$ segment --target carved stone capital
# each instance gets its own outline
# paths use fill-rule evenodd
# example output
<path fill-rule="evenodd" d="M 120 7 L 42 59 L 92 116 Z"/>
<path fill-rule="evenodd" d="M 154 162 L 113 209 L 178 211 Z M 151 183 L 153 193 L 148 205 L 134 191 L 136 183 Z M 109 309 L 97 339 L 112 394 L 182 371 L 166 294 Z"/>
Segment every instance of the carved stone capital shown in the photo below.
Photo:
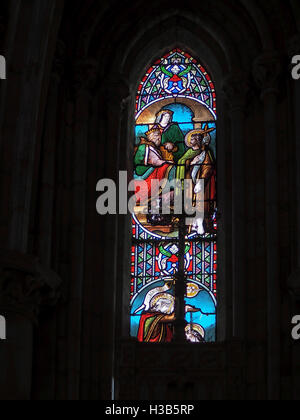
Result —
<path fill-rule="evenodd" d="M 4 314 L 7 313 L 16 313 L 25 317 L 37 323 L 39 312 L 43 307 L 52 306 L 56 304 L 60 295 L 60 290 L 61 280 L 56 273 L 41 266 L 41 265 L 36 257 L 25 255 L 15 252 L 0 250 L 0 312 Z"/>
<path fill-rule="evenodd" d="M 258 57 L 255 61 L 253 67 L 253 73 L 254 79 L 257 85 L 262 91 L 262 99 L 268 93 L 279 94 L 279 88 L 278 83 L 281 75 L 282 69 L 282 62 L 280 56 L 277 52 L 267 52 Z"/>
<path fill-rule="evenodd" d="M 75 63 L 74 70 L 74 87 L 76 95 L 77 95 L 83 91 L 90 93 L 95 89 L 98 77 L 98 70 L 99 66 L 97 61 L 91 58 L 89 59 L 79 60 Z"/>
<path fill-rule="evenodd" d="M 229 106 L 230 106 L 231 112 L 238 111 L 243 111 L 246 105 L 249 88 L 247 77 L 242 71 L 237 71 L 230 74 L 224 78 L 222 88 L 222 92 Z"/>

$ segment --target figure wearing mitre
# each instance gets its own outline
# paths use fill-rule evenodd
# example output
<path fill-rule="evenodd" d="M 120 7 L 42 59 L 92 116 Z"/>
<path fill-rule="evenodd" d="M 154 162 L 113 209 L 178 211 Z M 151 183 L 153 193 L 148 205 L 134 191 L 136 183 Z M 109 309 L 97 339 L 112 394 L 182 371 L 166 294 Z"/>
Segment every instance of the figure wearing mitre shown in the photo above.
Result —
<path fill-rule="evenodd" d="M 141 138 L 140 142 L 137 148 L 134 159 L 135 169 L 135 180 L 143 180 L 147 182 L 148 186 L 148 195 L 144 197 L 141 191 L 138 195 L 143 199 L 147 199 L 151 194 L 152 180 L 158 180 L 166 183 L 168 181 L 172 181 L 175 177 L 176 170 L 172 161 L 165 160 L 160 149 L 162 136 L 160 130 L 156 128 L 153 128 L 146 133 L 147 138 Z M 164 188 L 163 183 L 161 188 Z"/>

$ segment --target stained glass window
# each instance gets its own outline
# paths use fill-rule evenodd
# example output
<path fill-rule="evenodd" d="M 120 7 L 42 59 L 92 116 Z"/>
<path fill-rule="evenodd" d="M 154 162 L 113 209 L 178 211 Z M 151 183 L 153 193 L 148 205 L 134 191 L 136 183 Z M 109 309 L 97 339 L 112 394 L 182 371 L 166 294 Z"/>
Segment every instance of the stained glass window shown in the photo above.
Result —
<path fill-rule="evenodd" d="M 134 177 L 136 181 L 143 181 L 147 183 L 149 196 L 144 197 L 140 190 L 139 205 L 144 206 L 144 210 L 134 212 L 132 220 L 131 289 L 131 336 L 142 342 L 154 343 L 171 342 L 181 337 L 190 342 L 214 342 L 216 338 L 217 278 L 217 216 L 216 157 L 217 112 L 215 87 L 210 76 L 203 66 L 190 55 L 180 49 L 174 49 L 154 63 L 145 74 L 138 88 L 135 115 L 136 125 L 135 130 Z M 195 218 L 193 223 L 187 224 L 187 216 L 183 213 L 177 214 L 174 210 L 175 189 L 165 189 L 164 182 L 176 180 L 184 188 L 184 180 L 190 180 L 192 186 L 191 199 L 195 202 L 200 194 L 203 202 L 203 213 L 201 217 Z M 164 202 L 170 205 L 170 214 L 153 212 L 153 200 L 161 211 Z M 159 180 L 160 188 L 154 194 L 152 180 Z M 184 319 L 177 323 L 180 314 Z"/>

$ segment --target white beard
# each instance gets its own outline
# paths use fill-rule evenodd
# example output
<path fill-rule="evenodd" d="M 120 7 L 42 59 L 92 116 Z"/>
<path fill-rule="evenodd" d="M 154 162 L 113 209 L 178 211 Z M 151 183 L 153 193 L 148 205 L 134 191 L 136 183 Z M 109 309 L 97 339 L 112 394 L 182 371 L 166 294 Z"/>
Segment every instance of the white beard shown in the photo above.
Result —
<path fill-rule="evenodd" d="M 192 226 L 192 231 L 197 232 L 198 235 L 203 235 L 205 232 L 203 225 L 204 220 L 203 218 L 199 218 L 197 219 L 196 219 Z"/>

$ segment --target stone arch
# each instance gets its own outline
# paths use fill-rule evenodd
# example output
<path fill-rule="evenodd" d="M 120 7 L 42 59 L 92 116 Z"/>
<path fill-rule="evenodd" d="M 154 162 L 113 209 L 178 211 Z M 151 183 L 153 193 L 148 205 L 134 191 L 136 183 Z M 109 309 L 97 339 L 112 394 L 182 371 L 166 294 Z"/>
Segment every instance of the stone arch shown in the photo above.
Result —
<path fill-rule="evenodd" d="M 143 15 L 142 7 L 137 7 L 133 4 L 121 6 L 119 2 L 101 6 L 96 1 L 88 14 L 72 49 L 72 58 L 73 62 L 79 57 L 84 59 L 91 57 L 99 63 L 97 93 L 104 96 L 97 102 L 102 111 L 108 106 L 108 121 L 101 120 L 104 126 L 102 132 L 108 144 L 105 149 L 108 162 L 112 163 L 112 156 L 122 137 L 122 145 L 111 173 L 115 174 L 118 168 L 131 170 L 127 162 L 131 155 L 130 143 L 132 138 L 133 120 L 131 113 L 136 87 L 144 71 L 154 58 L 161 53 L 162 49 L 172 49 L 176 44 L 183 49 L 188 49 L 191 54 L 202 61 L 214 78 L 218 95 L 218 108 L 220 115 L 221 134 L 219 140 L 221 153 L 228 151 L 232 158 L 231 142 L 235 142 L 241 134 L 236 127 L 234 121 L 240 122 L 247 83 L 254 59 L 259 55 L 262 49 L 272 49 L 276 46 L 275 31 L 271 20 L 266 17 L 264 7 L 259 1 L 250 5 L 245 1 L 235 1 L 229 2 L 218 1 L 214 6 L 215 16 L 211 11 L 207 3 L 202 3 L 194 14 L 191 2 L 185 7 L 174 5 L 174 10 L 170 12 L 168 2 L 160 2 L 159 14 L 141 19 Z M 235 334 L 238 338 L 243 327 L 231 325 L 234 315 L 225 309 L 228 323 L 220 328 L 226 329 L 225 338 Z M 112 287 L 114 297 L 118 295 L 117 287 L 122 283 L 116 268 L 113 274 L 114 280 L 110 279 L 104 294 L 107 296 Z M 235 118 L 230 125 L 225 101 L 221 94 L 225 77 L 225 93 L 231 100 L 230 112 L 234 111 Z M 117 308 L 112 316 L 120 317 L 118 306 L 120 296 L 111 300 L 112 307 Z M 122 314 L 126 313 L 126 297 L 121 300 Z M 114 319 L 112 325 L 115 334 L 119 326 L 118 320 Z M 124 241 L 124 228 L 119 226 L 120 231 L 118 237 Z M 226 265 L 230 265 L 230 252 L 224 259 Z M 126 337 L 126 326 L 120 328 L 123 337 Z M 115 11 L 115 6 L 119 8 L 116 19 L 112 22 Z M 240 39 L 236 39 L 236 28 L 240 29 Z M 233 159 L 237 159 L 243 153 L 240 149 Z M 128 285 L 128 278 L 124 274 L 124 284 Z M 228 219 L 222 227 L 228 230 Z M 122 247 L 117 251 L 119 256 L 124 252 Z M 235 319 L 240 308 L 235 307 Z M 230 20 L 223 17 L 229 16 L 228 9 L 230 5 Z M 227 168 L 223 167 L 219 173 L 225 173 Z M 122 267 L 126 273 L 126 260 Z M 236 300 L 241 296 L 237 294 L 232 300 Z M 116 122 L 114 128 L 111 121 Z M 74 41 L 69 39 L 69 45 Z M 114 341 L 114 335 L 109 338 Z M 111 343 L 112 348 L 116 345 Z"/>
<path fill-rule="evenodd" d="M 122 106 L 122 112 L 124 116 L 123 124 L 124 130 L 127 134 L 126 141 L 122 137 L 122 148 L 125 152 L 120 154 L 119 168 L 126 169 L 131 173 L 131 166 L 133 151 L 132 147 L 133 143 L 132 141 L 135 123 L 134 122 L 134 105 L 137 88 L 146 70 L 160 55 L 162 51 L 171 50 L 175 45 L 173 40 L 170 44 L 169 36 L 175 40 L 176 31 L 167 31 L 145 43 L 145 48 L 135 57 L 134 61 L 130 61 L 129 57 L 134 53 L 124 51 L 125 59 L 121 59 L 119 53 L 115 59 L 115 63 L 123 63 L 123 67 L 119 69 L 121 76 L 115 80 L 122 80 L 122 84 L 128 85 L 129 90 L 127 94 L 126 102 Z M 214 56 L 214 51 L 206 44 L 200 41 L 194 36 L 187 31 L 179 26 L 178 32 L 182 34 L 181 42 L 178 43 L 183 50 L 189 52 L 207 68 L 216 84 L 217 93 L 219 93 L 219 109 L 222 109 L 221 89 L 223 77 L 226 72 L 218 58 Z M 124 337 L 129 337 L 129 317 L 127 316 L 128 308 L 123 305 L 122 313 L 116 311 L 116 316 L 122 320 L 120 329 L 123 333 Z M 127 222 L 126 234 L 122 236 L 123 243 L 123 251 L 127 257 L 130 253 L 129 245 L 125 245 L 131 243 L 130 226 L 130 217 Z M 121 288 L 124 294 L 123 301 L 128 300 L 128 271 L 123 274 L 123 283 Z M 226 315 L 221 313 L 230 305 L 220 305 L 219 318 L 222 318 L 225 324 Z M 225 339 L 226 333 L 221 321 L 220 335 L 218 339 Z M 224 160 L 220 172 L 220 185 L 222 189 L 222 172 L 224 169 L 225 163 Z M 222 138 L 222 134 L 220 134 L 220 143 L 225 146 L 226 140 Z M 220 287 L 221 300 L 225 295 L 225 291 Z M 226 151 L 222 152 L 222 146 L 219 148 L 220 156 L 224 156 Z M 225 285 L 225 281 L 221 280 L 221 284 Z M 111 81 L 114 82 L 112 77 Z"/>
<path fill-rule="evenodd" d="M 91 47 L 85 46 L 88 56 L 94 55 L 100 63 L 102 51 L 106 51 L 104 44 L 110 41 L 112 49 L 117 46 L 114 56 L 108 54 L 107 61 L 102 62 L 102 69 L 99 74 L 102 79 L 107 70 L 111 70 L 109 81 L 115 87 L 119 86 L 114 91 L 114 99 L 118 102 L 119 110 L 122 114 L 122 128 L 127 134 L 125 153 L 120 153 L 119 157 L 118 166 L 124 168 L 129 168 L 126 159 L 130 158 L 130 143 L 132 138 L 133 120 L 130 109 L 133 109 L 134 94 L 141 75 L 154 58 L 160 54 L 162 49 L 172 49 L 177 42 L 184 49 L 188 49 L 195 58 L 204 58 L 204 63 L 209 70 L 215 80 L 217 90 L 220 94 L 224 79 L 229 72 L 241 67 L 247 75 L 242 75 L 242 83 L 238 86 L 240 73 L 237 73 L 226 79 L 226 86 L 234 103 L 238 97 L 245 95 L 243 89 L 249 73 L 248 65 L 259 52 L 261 45 L 256 31 L 251 42 L 251 49 L 246 51 L 239 42 L 239 48 L 234 48 L 232 40 L 234 35 L 220 24 L 218 29 L 211 33 L 207 31 L 202 33 L 204 40 L 199 37 L 199 33 L 191 31 L 186 28 L 194 22 L 198 24 L 197 20 L 187 18 L 187 14 L 183 13 L 184 19 L 179 19 L 175 11 L 171 17 L 168 13 L 161 20 L 157 19 L 145 24 L 145 29 L 140 27 L 133 35 L 130 30 L 122 28 L 113 33 L 114 28 L 109 28 L 103 42 L 96 49 L 97 30 L 93 36 L 84 32 L 84 39 L 89 39 Z M 222 324 L 221 330 L 228 331 L 223 334 L 224 339 L 232 334 L 238 337 L 244 333 L 243 315 L 236 326 Z M 230 319 L 235 317 L 234 324 L 244 303 L 240 302 L 235 309 L 235 315 L 227 311 L 225 318 Z M 126 312 L 126 296 L 123 300 L 123 308 L 120 315 L 120 309 L 115 310 L 115 318 L 121 318 Z M 112 128 L 108 127 L 108 134 L 111 138 L 112 133 L 120 135 L 117 127 Z M 220 96 L 219 107 L 220 114 L 225 108 L 225 101 Z M 235 306 L 243 293 L 239 291 L 232 299 Z M 220 140 L 223 145 L 230 140 L 230 132 Z M 169 23 L 178 25 L 180 29 L 164 29 Z M 126 338 L 127 325 L 120 327 L 121 334 Z M 122 290 L 128 286 L 128 278 L 125 273 Z M 155 37 L 151 35 L 161 26 L 163 30 Z M 242 153 L 241 148 L 234 158 L 238 160 Z M 225 126 L 227 123 L 226 119 L 221 117 L 221 125 Z M 253 21 L 250 17 L 249 27 L 253 29 Z M 235 142 L 240 134 L 235 131 Z M 219 173 L 225 172 L 225 164 Z M 115 144 L 118 145 L 118 139 L 114 138 Z M 239 120 L 233 119 L 233 125 Z M 224 230 L 228 229 L 224 221 Z M 115 288 L 113 294 L 119 294 Z M 119 325 L 119 321 L 115 320 L 115 325 Z M 118 278 L 118 286 L 120 286 L 120 278 Z M 125 243 L 128 238 L 125 234 Z M 124 248 L 120 251 L 119 256 L 124 250 Z M 127 96 L 122 96 L 125 91 Z M 237 117 L 241 115 L 239 110 Z M 225 152 L 225 146 L 221 150 Z M 124 234 L 121 238 L 124 242 Z M 118 99 L 118 88 L 120 95 Z M 127 48 L 123 48 L 125 43 Z M 226 308 L 221 309 L 226 312 Z M 135 24 L 134 20 L 131 25 Z"/>

